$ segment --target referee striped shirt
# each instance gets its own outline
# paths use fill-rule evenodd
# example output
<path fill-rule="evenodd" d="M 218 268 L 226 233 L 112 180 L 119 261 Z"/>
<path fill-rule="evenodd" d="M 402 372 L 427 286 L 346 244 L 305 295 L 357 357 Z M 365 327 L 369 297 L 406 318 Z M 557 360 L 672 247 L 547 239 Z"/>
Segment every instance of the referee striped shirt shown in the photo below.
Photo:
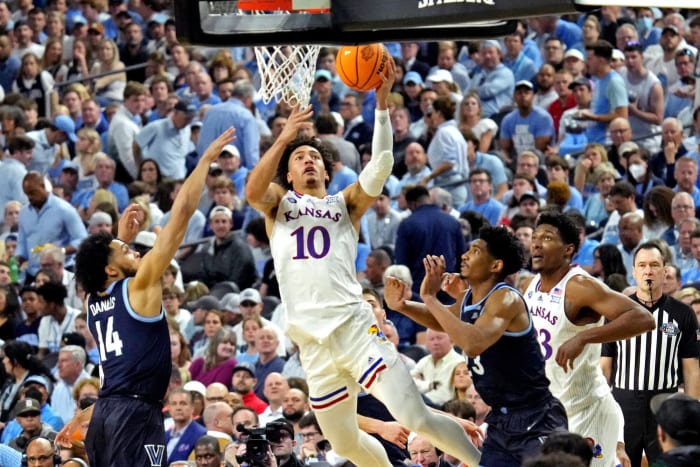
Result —
<path fill-rule="evenodd" d="M 630 298 L 645 307 L 655 317 L 656 329 L 632 338 L 603 345 L 602 356 L 614 358 L 617 370 L 614 381 L 614 386 L 620 389 L 638 391 L 654 391 L 675 390 L 679 384 L 679 371 L 682 367 L 682 359 L 699 357 L 697 338 L 698 322 L 694 313 L 688 306 L 670 296 L 664 295 L 651 308 L 645 306 L 634 293 Z"/>

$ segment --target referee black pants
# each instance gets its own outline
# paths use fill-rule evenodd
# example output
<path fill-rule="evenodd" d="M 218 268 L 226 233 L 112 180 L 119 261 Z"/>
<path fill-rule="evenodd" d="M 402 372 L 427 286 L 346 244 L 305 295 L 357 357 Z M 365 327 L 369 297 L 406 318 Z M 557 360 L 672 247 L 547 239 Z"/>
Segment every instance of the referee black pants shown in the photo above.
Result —
<path fill-rule="evenodd" d="M 632 467 L 641 467 L 642 451 L 645 452 L 650 466 L 662 452 L 657 436 L 657 421 L 650 407 L 650 400 L 654 395 L 671 391 L 632 391 L 613 388 L 613 396 L 620 406 L 624 416 L 624 435 L 625 449 L 631 461 Z"/>

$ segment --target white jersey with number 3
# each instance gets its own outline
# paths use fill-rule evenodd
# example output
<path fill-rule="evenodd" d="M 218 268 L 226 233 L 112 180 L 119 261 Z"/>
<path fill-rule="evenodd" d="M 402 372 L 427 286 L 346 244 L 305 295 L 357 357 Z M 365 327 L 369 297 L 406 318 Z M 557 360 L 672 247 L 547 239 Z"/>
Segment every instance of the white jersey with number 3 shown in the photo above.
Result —
<path fill-rule="evenodd" d="M 358 233 L 352 224 L 342 192 L 319 199 L 312 196 L 289 190 L 283 197 L 279 205 L 270 240 L 271 251 L 280 288 L 281 297 L 287 308 L 288 333 L 293 340 L 323 340 L 335 329 L 351 317 L 351 309 L 362 310 L 371 313 L 370 307 L 347 307 L 352 304 L 362 303 L 361 286 L 356 277 L 355 261 L 357 253 Z"/>
<path fill-rule="evenodd" d="M 566 317 L 565 308 L 567 283 L 573 276 L 589 274 L 579 267 L 572 267 L 564 277 L 547 293 L 540 290 L 540 274 L 534 277 L 525 293 L 525 298 L 539 335 L 539 339 L 545 359 L 546 374 L 550 381 L 550 390 L 564 405 L 569 416 L 587 407 L 594 401 L 611 392 L 600 368 L 601 344 L 587 344 L 580 355 L 574 360 L 573 367 L 566 372 L 558 365 L 555 359 L 559 347 L 580 332 L 603 324 L 603 318 L 594 323 L 585 325 L 575 325 Z"/>

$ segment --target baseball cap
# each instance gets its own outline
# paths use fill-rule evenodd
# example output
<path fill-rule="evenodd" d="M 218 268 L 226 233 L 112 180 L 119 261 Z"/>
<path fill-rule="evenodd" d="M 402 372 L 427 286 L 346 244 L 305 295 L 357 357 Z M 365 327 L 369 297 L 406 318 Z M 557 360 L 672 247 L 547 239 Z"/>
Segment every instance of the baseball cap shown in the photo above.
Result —
<path fill-rule="evenodd" d="M 224 154 L 226 153 L 236 157 L 240 158 L 240 153 L 237 147 L 233 145 L 229 144 L 230 145 L 226 145 L 222 148 L 221 153 L 219 157 L 225 157 Z"/>
<path fill-rule="evenodd" d="M 88 24 L 88 20 L 82 15 L 75 15 L 72 20 L 74 27 L 78 25 L 86 25 Z"/>
<path fill-rule="evenodd" d="M 539 202 L 539 198 L 538 194 L 532 191 L 528 191 L 528 192 L 523 193 L 518 201 L 518 204 L 522 203 L 523 201 L 527 199 L 531 199 L 537 202 Z"/>
<path fill-rule="evenodd" d="M 64 333 L 61 340 L 62 345 L 76 345 L 80 347 L 85 348 L 86 346 L 86 342 L 85 338 L 82 334 L 75 332 Z"/>
<path fill-rule="evenodd" d="M 581 61 L 585 60 L 584 59 L 583 55 L 579 50 L 575 49 L 568 49 L 564 55 L 564 59 L 571 58 L 575 58 Z"/>
<path fill-rule="evenodd" d="M 239 296 L 240 303 L 244 302 L 249 301 L 253 302 L 257 304 L 261 304 L 262 300 L 259 292 L 255 289 L 251 288 L 247 288 L 242 291 Z"/>
<path fill-rule="evenodd" d="M 157 234 L 153 232 L 141 231 L 136 236 L 133 242 L 135 246 L 136 245 L 151 248 L 153 247 L 157 238 Z"/>
<path fill-rule="evenodd" d="M 575 80 L 568 85 L 569 89 L 571 90 L 575 89 L 576 86 L 582 85 L 586 86 L 590 89 L 592 89 L 592 85 L 590 80 L 584 77 L 580 77 Z"/>
<path fill-rule="evenodd" d="M 500 51 L 502 51 L 502 47 L 500 43 L 498 41 L 491 39 L 482 42 L 480 46 L 480 50 L 486 47 L 493 47 Z"/>
<path fill-rule="evenodd" d="M 218 215 L 222 214 L 227 216 L 227 218 L 231 219 L 232 217 L 232 211 L 228 208 L 224 206 L 215 206 L 211 211 L 209 215 L 209 220 L 213 219 L 216 215 Z"/>
<path fill-rule="evenodd" d="M 65 160 L 62 165 L 61 169 L 62 171 L 67 170 L 72 170 L 76 172 L 77 173 L 79 173 L 79 165 L 75 162 L 69 160 Z"/>
<path fill-rule="evenodd" d="M 42 385 L 50 394 L 52 389 L 52 385 L 50 381 L 45 376 L 39 375 L 31 375 L 24 380 L 23 387 L 31 383 L 36 383 Z"/>
<path fill-rule="evenodd" d="M 183 387 L 184 390 L 191 392 L 195 392 L 201 394 L 202 397 L 206 397 L 206 388 L 202 382 L 196 381 L 193 380 L 186 383 Z"/>
<path fill-rule="evenodd" d="M 233 292 L 231 292 L 226 294 L 221 298 L 220 302 L 222 310 L 231 312 L 236 313 L 240 313 L 240 294 Z"/>
<path fill-rule="evenodd" d="M 194 116 L 197 112 L 196 106 L 192 103 L 188 101 L 184 100 L 180 100 L 174 105 L 174 110 L 179 111 L 185 113 L 190 116 Z"/>
<path fill-rule="evenodd" d="M 521 80 L 515 83 L 515 89 L 517 89 L 520 87 L 525 87 L 531 90 L 535 90 L 534 89 L 533 83 L 528 80 Z"/>
<path fill-rule="evenodd" d="M 670 394 L 658 394 L 651 399 L 650 405 L 652 412 L 656 415 L 657 423 L 670 437 L 677 441 L 682 445 L 695 445 L 700 444 L 700 401 L 684 393 L 674 393 Z"/>
<path fill-rule="evenodd" d="M 613 49 L 612 55 L 611 59 L 614 60 L 624 61 L 625 57 L 624 58 L 624 54 L 621 50 L 617 49 Z"/>
<path fill-rule="evenodd" d="M 75 125 L 73 121 L 70 117 L 63 115 L 58 115 L 53 119 L 52 125 L 57 129 L 64 132 L 72 142 L 77 142 L 77 136 L 75 132 Z"/>
<path fill-rule="evenodd" d="M 191 310 L 202 309 L 209 311 L 210 310 L 219 310 L 222 308 L 219 300 L 215 297 L 211 295 L 204 295 L 197 300 L 190 302 L 186 302 L 186 307 Z"/>
<path fill-rule="evenodd" d="M 422 85 L 424 84 L 423 80 L 421 76 L 418 72 L 412 71 L 410 71 L 405 74 L 403 81 L 403 85 L 404 84 L 412 83 Z"/>
<path fill-rule="evenodd" d="M 234 374 L 238 371 L 247 371 L 254 377 L 256 376 L 255 372 L 255 368 L 251 363 L 247 362 L 240 362 L 238 363 L 237 363 L 233 370 L 233 374 Z"/>
<path fill-rule="evenodd" d="M 437 69 L 427 77 L 427 80 L 431 82 L 446 82 L 453 83 L 454 80 L 450 71 L 443 69 Z"/>
<path fill-rule="evenodd" d="M 271 421 L 266 424 L 266 434 L 268 439 L 270 439 L 270 431 L 277 431 L 282 430 L 288 432 L 293 438 L 294 434 L 294 429 L 293 425 L 289 421 L 284 418 L 278 418 L 278 419 Z M 275 442 L 272 438 L 271 441 Z"/>
<path fill-rule="evenodd" d="M 217 176 L 222 174 L 223 172 L 219 164 L 214 162 L 210 164 L 208 174 L 212 176 Z"/>
<path fill-rule="evenodd" d="M 147 24 L 149 25 L 152 23 L 156 23 L 161 25 L 165 24 L 168 19 L 168 18 L 165 14 L 161 13 L 156 13 L 148 20 Z"/>
<path fill-rule="evenodd" d="M 316 71 L 314 80 L 316 81 L 320 79 L 324 79 L 328 81 L 332 81 L 332 76 L 330 72 L 324 69 L 320 69 Z"/>
<path fill-rule="evenodd" d="M 39 415 L 41 412 L 41 407 L 40 403 L 36 400 L 32 398 L 27 398 L 18 402 L 17 403 L 17 410 L 16 412 L 17 416 L 35 415 Z"/>
<path fill-rule="evenodd" d="M 674 25 L 671 24 L 664 26 L 662 30 L 662 34 L 666 33 L 668 31 L 672 32 L 676 35 L 679 35 L 679 31 L 677 27 Z"/>
<path fill-rule="evenodd" d="M 639 152 L 639 147 L 635 142 L 629 141 L 621 144 L 618 149 L 618 154 L 622 156 L 626 154 L 626 153 Z"/>
<path fill-rule="evenodd" d="M 111 225 L 113 224 L 112 219 L 110 215 L 102 211 L 95 211 L 91 216 L 88 222 L 88 226 L 91 227 L 101 224 L 106 224 Z"/>
<path fill-rule="evenodd" d="M 93 23 L 89 25 L 88 31 L 95 31 L 99 33 L 100 34 L 104 34 L 104 26 L 100 23 Z"/>

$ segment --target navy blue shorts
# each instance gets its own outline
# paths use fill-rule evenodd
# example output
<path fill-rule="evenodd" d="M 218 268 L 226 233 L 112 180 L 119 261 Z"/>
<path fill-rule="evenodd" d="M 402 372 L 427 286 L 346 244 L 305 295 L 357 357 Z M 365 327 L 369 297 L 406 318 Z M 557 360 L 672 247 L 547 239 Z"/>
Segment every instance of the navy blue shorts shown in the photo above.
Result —
<path fill-rule="evenodd" d="M 162 409 L 160 404 L 123 396 L 114 396 L 97 399 L 85 442 L 90 465 L 104 467 L 155 467 L 167 465 L 167 459 Z"/>
<path fill-rule="evenodd" d="M 568 427 L 567 417 L 564 407 L 558 399 L 553 397 L 543 402 L 526 408 L 514 410 L 494 408 L 485 419 L 488 424 L 487 436 L 482 449 L 480 465 L 486 467 L 506 467 L 510 466 L 519 467 L 529 457 L 539 454 L 542 444 L 548 435 L 554 432 L 566 431 Z"/>

